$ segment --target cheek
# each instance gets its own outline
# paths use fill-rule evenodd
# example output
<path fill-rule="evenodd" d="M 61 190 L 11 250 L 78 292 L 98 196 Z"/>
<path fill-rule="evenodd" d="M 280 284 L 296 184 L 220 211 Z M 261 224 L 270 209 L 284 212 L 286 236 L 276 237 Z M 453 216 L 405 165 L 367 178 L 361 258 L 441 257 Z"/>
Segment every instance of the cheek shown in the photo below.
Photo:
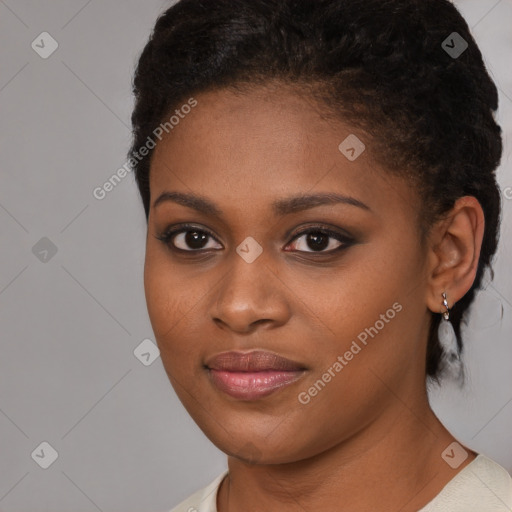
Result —
<path fill-rule="evenodd" d="M 372 247 L 360 246 L 345 260 L 346 266 L 315 281 L 317 300 L 309 303 L 316 319 L 321 319 L 321 327 L 328 326 L 325 330 L 326 337 L 315 344 L 313 358 L 322 366 L 333 364 L 337 356 L 346 354 L 350 361 L 350 373 L 352 377 L 371 368 L 380 373 L 390 376 L 411 359 L 421 357 L 419 332 L 422 315 L 420 256 L 412 244 L 400 247 L 397 243 L 383 237 L 380 243 L 376 240 Z"/>
<path fill-rule="evenodd" d="M 164 256 L 160 255 L 158 250 L 147 248 L 144 271 L 144 284 L 146 303 L 151 324 L 159 346 L 166 344 L 168 339 L 172 339 L 182 327 L 182 321 L 187 311 L 187 288 L 183 286 L 178 273 Z"/>
<path fill-rule="evenodd" d="M 208 297 L 209 283 L 207 279 L 192 279 L 187 277 L 187 273 L 172 264 L 167 257 L 148 252 L 144 272 L 144 286 L 148 313 L 154 334 L 166 369 L 171 366 L 190 366 L 187 362 L 197 358 L 197 351 L 201 343 L 202 331 L 201 327 L 205 317 L 201 312 L 201 306 Z"/>
<path fill-rule="evenodd" d="M 158 338 L 162 337 L 172 326 L 176 322 L 178 314 L 176 307 L 177 303 L 175 295 L 171 292 L 175 287 L 167 272 L 153 260 L 146 258 L 146 263 L 144 275 L 144 282 L 145 294 L 148 312 L 155 336 Z"/>

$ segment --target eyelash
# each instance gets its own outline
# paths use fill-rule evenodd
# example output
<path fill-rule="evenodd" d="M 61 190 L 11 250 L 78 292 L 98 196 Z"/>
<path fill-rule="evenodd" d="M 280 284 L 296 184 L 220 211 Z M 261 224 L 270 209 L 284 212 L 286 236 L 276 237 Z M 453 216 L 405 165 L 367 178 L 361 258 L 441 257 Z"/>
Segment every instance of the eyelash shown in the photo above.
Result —
<path fill-rule="evenodd" d="M 328 227 L 320 225 L 316 225 L 307 228 L 295 234 L 290 243 L 303 236 L 312 233 L 318 233 L 332 237 L 343 244 L 338 247 L 328 251 L 294 251 L 296 252 L 317 255 L 330 255 L 347 248 L 354 243 L 353 239 L 339 232 L 334 231 Z M 188 250 L 180 249 L 171 244 L 171 240 L 175 235 L 186 232 L 193 231 L 207 235 L 218 243 L 220 243 L 214 235 L 207 229 L 198 227 L 188 224 L 183 224 L 172 229 L 167 230 L 161 235 L 155 237 L 175 252 L 196 254 L 211 250 L 213 249 L 194 249 Z"/>

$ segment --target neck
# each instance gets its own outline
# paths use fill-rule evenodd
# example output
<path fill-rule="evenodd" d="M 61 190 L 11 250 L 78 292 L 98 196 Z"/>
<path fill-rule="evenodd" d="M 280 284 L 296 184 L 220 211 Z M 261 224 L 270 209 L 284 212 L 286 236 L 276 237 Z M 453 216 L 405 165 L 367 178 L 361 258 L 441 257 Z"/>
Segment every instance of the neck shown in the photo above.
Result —
<path fill-rule="evenodd" d="M 299 510 L 313 510 L 321 507 L 326 510 L 345 510 L 353 512 L 372 510 L 400 510 L 404 512 L 415 512 L 431 501 L 454 476 L 476 457 L 474 452 L 456 469 L 451 468 L 440 455 L 448 445 L 455 440 L 437 418 L 430 407 L 426 394 L 412 407 L 408 407 L 397 398 L 395 406 L 358 433 L 327 450 L 310 458 L 284 464 L 270 465 L 261 464 L 253 465 L 232 457 L 228 458 L 229 475 L 223 482 L 218 493 L 217 504 L 219 512 L 278 510 L 285 512 Z"/>

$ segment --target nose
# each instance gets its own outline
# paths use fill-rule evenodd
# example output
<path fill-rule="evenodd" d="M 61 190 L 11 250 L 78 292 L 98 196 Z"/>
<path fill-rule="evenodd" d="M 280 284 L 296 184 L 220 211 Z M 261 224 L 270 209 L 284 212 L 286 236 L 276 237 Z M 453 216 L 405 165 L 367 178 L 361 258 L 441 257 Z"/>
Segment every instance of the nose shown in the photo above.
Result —
<path fill-rule="evenodd" d="M 218 291 L 215 295 L 211 310 L 211 316 L 213 320 L 219 327 L 239 333 L 250 333 L 261 324 L 266 325 L 270 328 L 285 324 L 290 317 L 290 309 L 285 285 L 267 265 L 261 256 L 252 263 L 248 263 L 235 254 L 227 274 L 221 281 Z"/>

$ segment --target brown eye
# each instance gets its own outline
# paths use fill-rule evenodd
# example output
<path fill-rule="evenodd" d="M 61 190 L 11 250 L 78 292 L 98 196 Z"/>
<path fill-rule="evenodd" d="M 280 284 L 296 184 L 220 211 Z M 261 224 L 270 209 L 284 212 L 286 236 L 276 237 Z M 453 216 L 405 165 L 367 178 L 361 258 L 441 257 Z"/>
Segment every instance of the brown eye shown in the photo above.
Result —
<path fill-rule="evenodd" d="M 203 229 L 200 229 L 193 226 L 181 226 L 181 227 L 168 231 L 162 235 L 156 237 L 170 247 L 171 249 L 186 252 L 198 252 L 198 251 L 211 249 L 216 247 L 208 246 L 209 239 L 217 241 L 216 240 L 211 233 Z"/>
<path fill-rule="evenodd" d="M 299 252 L 328 253 L 336 251 L 336 250 L 350 245 L 353 241 L 349 238 L 341 233 L 326 229 L 324 228 L 314 227 L 300 233 L 293 239 L 294 250 L 298 250 Z M 297 244 L 296 240 L 299 240 L 304 239 L 301 243 Z"/>

